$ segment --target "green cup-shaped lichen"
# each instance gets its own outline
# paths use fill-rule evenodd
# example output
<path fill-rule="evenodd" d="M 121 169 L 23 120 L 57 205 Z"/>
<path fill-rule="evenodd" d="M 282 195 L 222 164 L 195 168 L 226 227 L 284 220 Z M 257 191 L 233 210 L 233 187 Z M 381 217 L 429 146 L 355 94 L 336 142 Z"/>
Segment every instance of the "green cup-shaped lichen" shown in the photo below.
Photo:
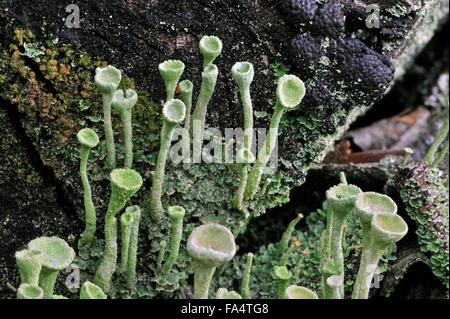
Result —
<path fill-rule="evenodd" d="M 82 286 L 80 292 L 80 299 L 107 299 L 107 295 L 103 292 L 101 288 L 93 283 L 88 281 L 86 281 Z"/>
<path fill-rule="evenodd" d="M 131 121 L 132 115 L 132 107 L 136 104 L 138 96 L 136 92 L 131 89 L 127 89 L 124 96 L 123 90 L 119 90 L 115 91 L 113 96 L 112 103 L 112 107 L 119 111 L 123 127 L 124 137 L 125 151 L 125 155 L 124 168 L 132 168 L 133 155 L 132 130 L 132 125 Z"/>
<path fill-rule="evenodd" d="M 278 283 L 278 299 L 284 299 L 285 297 L 285 293 L 289 279 L 293 276 L 292 275 L 288 270 L 286 266 L 274 266 L 274 271 L 276 279 L 277 277 Z"/>
<path fill-rule="evenodd" d="M 338 275 L 344 278 L 344 258 L 342 244 L 344 233 L 345 224 L 348 217 L 353 211 L 355 207 L 355 202 L 357 198 L 358 194 L 362 192 L 360 188 L 354 185 L 346 184 L 340 184 L 329 189 L 326 193 L 328 208 L 328 214 L 332 214 L 332 218 L 328 219 L 332 224 L 330 228 L 327 224 L 327 230 L 332 230 L 327 235 L 325 251 L 329 252 L 329 257 L 335 264 L 339 265 L 340 272 Z M 333 298 L 333 291 L 326 285 L 324 285 L 324 294 L 325 298 Z M 340 289 L 341 295 L 344 295 L 343 285 Z M 323 277 L 322 281 L 326 284 L 327 278 Z"/>
<path fill-rule="evenodd" d="M 295 285 L 288 286 L 285 291 L 284 298 L 285 299 L 318 299 L 318 298 L 317 294 L 313 291 L 307 288 Z"/>
<path fill-rule="evenodd" d="M 168 60 L 160 63 L 158 67 L 160 74 L 163 79 L 165 83 L 166 89 L 166 102 L 174 98 L 176 87 L 181 76 L 184 70 L 185 66 L 183 62 L 178 60 Z"/>
<path fill-rule="evenodd" d="M 252 199 L 258 189 L 260 183 L 264 168 L 267 164 L 274 149 L 278 134 L 278 129 L 281 118 L 284 112 L 293 109 L 299 105 L 305 94 L 305 88 L 303 83 L 299 78 L 294 75 L 285 75 L 279 79 L 276 92 L 277 102 L 270 124 L 270 128 L 262 147 L 258 154 L 256 161 L 251 170 L 247 181 L 247 185 L 244 194 L 244 200 Z"/>
<path fill-rule="evenodd" d="M 43 289 L 39 287 L 40 286 L 30 284 L 22 283 L 17 290 L 17 299 L 43 299 L 44 295 Z"/>
<path fill-rule="evenodd" d="M 240 296 L 237 292 L 230 290 L 232 291 L 229 291 L 225 288 L 219 288 L 216 294 L 216 299 L 242 299 L 241 294 Z"/>
<path fill-rule="evenodd" d="M 141 215 L 141 210 L 139 206 L 135 205 L 133 206 L 127 207 L 126 212 L 132 214 L 133 218 L 133 223 L 131 228 L 131 232 L 129 248 L 128 255 L 128 265 L 127 276 L 126 280 L 128 289 L 135 289 L 136 265 L 137 253 L 138 245 L 139 227 Z"/>
<path fill-rule="evenodd" d="M 207 109 L 208 104 L 211 98 L 214 91 L 217 80 L 218 72 L 217 65 L 211 64 L 204 68 L 202 75 L 202 81 L 199 95 L 197 99 L 196 105 L 192 115 L 192 123 L 191 127 L 193 139 L 193 161 L 197 163 L 201 161 L 201 152 L 203 140 L 203 133 L 205 126 L 205 121 Z"/>
<path fill-rule="evenodd" d="M 115 217 L 116 213 L 120 211 L 125 205 L 128 200 L 139 190 L 142 185 L 142 177 L 135 171 L 131 169 L 115 169 L 110 173 L 111 187 L 112 190 L 105 219 L 105 248 L 102 261 L 95 275 L 94 283 L 101 287 L 105 294 L 109 292 L 111 282 L 111 278 L 115 270 L 117 261 L 117 221 Z"/>
<path fill-rule="evenodd" d="M 189 255 L 193 258 L 194 278 L 194 295 L 195 299 L 207 299 L 211 280 L 217 266 L 232 259 L 236 252 L 236 247 L 233 235 L 229 229 L 219 224 L 213 223 L 199 226 L 193 230 L 188 239 L 187 244 L 187 248 Z"/>
<path fill-rule="evenodd" d="M 170 271 L 177 258 L 178 258 L 179 248 L 182 236 L 183 228 L 183 220 L 185 213 L 185 209 L 180 206 L 172 206 L 168 208 L 168 214 L 171 221 L 172 228 L 171 247 L 169 256 L 166 262 L 162 267 L 162 271 L 165 275 Z"/>
<path fill-rule="evenodd" d="M 184 127 L 184 131 L 183 133 L 187 136 L 183 136 L 183 149 L 188 155 L 190 151 L 190 136 L 189 136 L 191 120 L 192 97 L 193 91 L 193 83 L 188 80 L 184 80 L 179 83 L 179 87 L 180 93 L 182 100 L 185 104 L 186 108 L 186 114 Z"/>
<path fill-rule="evenodd" d="M 253 260 L 253 254 L 248 252 L 245 268 L 243 272 L 241 287 L 241 294 L 243 299 L 249 299 L 251 298 L 249 286 L 250 284 L 251 269 Z"/>
<path fill-rule="evenodd" d="M 236 160 L 236 165 L 240 178 L 241 183 L 234 196 L 233 201 L 233 208 L 241 210 L 243 209 L 242 204 L 244 196 L 244 192 L 246 187 L 248 175 L 248 168 L 249 164 L 254 162 L 255 158 L 253 154 L 250 149 L 242 147 L 237 153 Z"/>
<path fill-rule="evenodd" d="M 88 250 L 94 238 L 96 230 L 96 213 L 94 204 L 92 198 L 92 194 L 87 173 L 87 163 L 89 156 L 90 150 L 98 145 L 99 139 L 95 131 L 89 128 L 83 128 L 77 134 L 77 138 L 81 146 L 81 153 L 80 172 L 84 194 L 85 220 L 85 229 L 79 241 L 78 246 L 81 255 L 84 257 L 88 256 Z"/>
<path fill-rule="evenodd" d="M 203 68 L 205 68 L 210 65 L 221 52 L 222 50 L 222 43 L 220 39 L 218 37 L 214 36 L 203 36 L 199 44 L 199 49 L 204 59 L 203 64 Z"/>
<path fill-rule="evenodd" d="M 121 229 L 122 246 L 121 253 L 121 262 L 120 266 L 117 271 L 118 273 L 122 273 L 126 272 L 128 263 L 129 252 L 129 248 L 131 235 L 131 231 L 133 223 L 133 216 L 130 212 L 126 212 L 121 215 L 120 219 Z"/>
<path fill-rule="evenodd" d="M 165 166 L 171 143 L 171 141 L 174 129 L 185 119 L 186 113 L 186 108 L 184 103 L 178 99 L 171 99 L 164 104 L 163 111 L 163 125 L 161 130 L 160 149 L 153 178 L 150 202 L 150 210 L 152 218 L 156 221 L 160 220 L 163 209 L 161 200 L 164 177 Z"/>
<path fill-rule="evenodd" d="M 356 279 L 352 297 L 355 299 L 367 299 L 369 295 L 370 287 L 378 262 L 388 247 L 398 241 L 405 236 L 408 230 L 408 227 L 405 221 L 398 215 L 388 212 L 374 214 L 370 226 L 370 241 L 368 246 L 363 251 L 361 259 L 359 271 Z"/>
<path fill-rule="evenodd" d="M 111 104 L 113 97 L 113 93 L 117 88 L 121 80 L 121 71 L 114 67 L 109 65 L 104 68 L 96 68 L 95 82 L 102 94 L 103 104 L 103 115 L 105 132 L 106 148 L 107 152 L 106 157 L 106 163 L 108 168 L 112 170 L 115 166 L 115 148 L 111 117 Z"/>
<path fill-rule="evenodd" d="M 248 62 L 236 62 L 232 68 L 232 74 L 234 79 L 239 86 L 240 94 L 243 106 L 244 114 L 244 136 L 243 147 L 247 149 L 251 149 L 252 145 L 253 131 L 253 111 L 251 98 L 250 93 L 250 86 L 254 76 L 254 72 L 253 65 Z"/>
<path fill-rule="evenodd" d="M 32 250 L 27 249 L 16 252 L 15 255 L 16 262 L 18 266 L 21 278 L 21 284 L 27 284 L 37 286 L 39 281 L 39 275 L 41 270 L 43 259 L 43 255 L 41 251 L 37 250 Z"/>
<path fill-rule="evenodd" d="M 341 287 L 343 283 L 343 279 L 341 276 L 337 275 L 334 275 L 327 278 L 327 283 L 328 287 L 332 290 L 333 294 L 333 299 L 342 299 L 343 297 L 340 292 Z"/>
<path fill-rule="evenodd" d="M 27 245 L 30 250 L 39 250 L 42 254 L 42 268 L 39 277 L 39 286 L 43 289 L 44 295 L 44 299 L 52 299 L 53 297 L 54 286 L 59 272 L 69 266 L 72 262 L 75 256 L 75 252 L 64 240 L 57 237 L 40 237 L 33 240 Z"/>

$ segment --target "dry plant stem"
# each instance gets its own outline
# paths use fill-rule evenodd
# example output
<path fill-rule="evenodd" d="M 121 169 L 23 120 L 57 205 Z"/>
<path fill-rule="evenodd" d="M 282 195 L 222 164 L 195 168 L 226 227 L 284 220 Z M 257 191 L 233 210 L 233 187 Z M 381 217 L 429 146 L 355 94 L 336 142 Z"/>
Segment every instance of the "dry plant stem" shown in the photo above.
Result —
<path fill-rule="evenodd" d="M 241 295 L 243 299 L 249 299 L 251 298 L 249 286 L 250 280 L 252 263 L 253 259 L 253 255 L 252 253 L 248 253 L 245 268 L 243 274 L 241 286 Z"/>
<path fill-rule="evenodd" d="M 136 268 L 137 260 L 138 241 L 139 231 L 139 227 L 141 215 L 141 210 L 139 206 L 135 205 L 133 206 L 127 207 L 126 212 L 132 214 L 133 218 L 133 222 L 131 230 L 130 243 L 128 255 L 128 260 L 127 283 L 127 289 L 134 289 L 135 287 Z"/>
<path fill-rule="evenodd" d="M 423 160 L 431 165 L 433 163 L 435 154 L 437 151 L 439 147 L 445 139 L 449 130 L 449 110 L 447 105 L 447 111 L 445 115 L 444 122 L 443 124 L 437 133 L 431 146 L 430 147 Z"/>

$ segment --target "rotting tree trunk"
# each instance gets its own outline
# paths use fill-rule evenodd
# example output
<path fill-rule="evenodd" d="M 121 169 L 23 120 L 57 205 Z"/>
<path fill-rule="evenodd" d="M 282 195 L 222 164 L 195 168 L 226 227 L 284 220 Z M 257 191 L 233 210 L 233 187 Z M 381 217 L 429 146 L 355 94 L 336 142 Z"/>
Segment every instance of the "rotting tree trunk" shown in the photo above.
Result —
<path fill-rule="evenodd" d="M 150 173 L 154 166 L 151 153 L 158 149 L 157 140 L 160 128 L 159 103 L 164 97 L 163 83 L 156 66 L 165 59 L 181 59 L 186 65 L 185 78 L 192 79 L 197 93 L 200 83 L 201 57 L 197 49 L 200 36 L 214 34 L 224 42 L 223 54 L 216 60 L 219 70 L 218 83 L 205 119 L 210 127 L 228 128 L 242 127 L 243 116 L 237 88 L 230 75 L 231 66 L 238 61 L 249 61 L 255 65 L 255 78 L 251 90 L 255 111 L 271 114 L 273 107 L 268 103 L 275 98 L 274 71 L 283 72 L 281 62 L 286 65 L 296 64 L 287 55 L 290 41 L 300 31 L 287 21 L 278 1 L 241 0 L 237 1 L 123 1 L 78 1 L 81 16 L 80 28 L 67 28 L 63 20 L 70 14 L 65 11 L 66 1 L 2 1 L 0 7 L 0 109 L 5 116 L 0 117 L 1 156 L 0 161 L 2 204 L 0 241 L 19 231 L 20 227 L 17 217 L 26 215 L 37 224 L 36 234 L 58 234 L 66 238 L 71 234 L 78 237 L 83 227 L 69 227 L 77 215 L 82 216 L 82 190 L 78 172 L 78 147 L 75 136 L 77 131 L 85 126 L 104 131 L 96 116 L 100 113 L 100 96 L 93 84 L 93 72 L 96 65 L 102 62 L 115 65 L 126 74 L 125 87 L 136 87 L 140 97 L 133 120 L 140 125 L 135 135 L 135 152 L 140 151 L 135 166 L 147 181 L 145 189 L 150 187 Z M 279 157 L 290 164 L 280 165 L 281 183 L 289 188 L 303 182 L 307 168 L 314 163 L 320 162 L 326 152 L 354 119 L 368 109 L 379 96 L 365 98 L 363 105 L 345 97 L 352 88 L 352 83 L 344 83 L 347 89 L 332 87 L 340 98 L 320 104 L 306 99 L 301 109 L 288 115 L 288 126 L 280 133 Z M 448 14 L 448 0 L 414 1 L 416 5 L 391 17 L 404 27 L 398 34 L 384 36 L 382 43 L 375 41 L 374 50 L 390 58 L 396 69 L 394 81 L 402 75 Z M 95 207 L 106 207 L 109 185 L 100 171 L 102 154 L 100 150 L 94 159 L 92 174 L 95 181 L 93 187 Z M 8 269 L 5 279 L 17 283 L 10 256 L 30 239 L 28 233 L 21 240 L 7 241 L 0 255 L 0 269 Z M 290 72 L 298 74 L 310 88 L 311 82 L 333 72 L 334 67 L 323 65 L 313 74 L 294 66 Z M 358 11 L 357 1 L 340 1 L 348 17 Z M 396 33 L 396 28 L 388 26 L 384 30 L 368 31 L 366 43 L 383 33 Z M 42 213 L 52 211 L 64 217 L 56 224 L 48 224 Z M 284 189 L 278 189 L 262 208 L 283 203 L 276 198 L 284 196 Z M 344 37 L 349 37 L 361 27 L 348 18 Z M 270 116 L 255 117 L 255 127 L 268 127 Z M 36 43 L 38 55 L 25 51 L 25 43 Z M 33 171 L 37 179 L 23 174 L 22 164 Z M 115 130 L 120 144 L 120 123 L 116 115 Z M 391 1 L 379 1 L 383 9 L 390 7 Z M 42 192 L 42 179 L 52 191 Z M 192 209 L 209 208 L 202 203 Z M 0 287 L 0 297 L 9 295 Z M 52 229 L 42 228 L 42 222 Z M 82 111 L 82 105 L 90 106 Z"/>

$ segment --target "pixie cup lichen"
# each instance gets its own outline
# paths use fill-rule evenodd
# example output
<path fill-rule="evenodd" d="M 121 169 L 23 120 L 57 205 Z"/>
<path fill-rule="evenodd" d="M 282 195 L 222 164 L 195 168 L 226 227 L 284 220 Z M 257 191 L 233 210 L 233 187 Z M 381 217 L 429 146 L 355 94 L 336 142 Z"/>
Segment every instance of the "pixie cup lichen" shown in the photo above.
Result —
<path fill-rule="evenodd" d="M 211 223 L 199 226 L 193 230 L 188 239 L 187 244 L 187 250 L 189 254 L 193 259 L 194 277 L 194 299 L 207 299 L 211 280 L 217 266 L 232 259 L 236 252 L 236 246 L 234 237 L 230 230 L 222 225 L 214 223 Z"/>
<path fill-rule="evenodd" d="M 123 90 L 119 90 L 115 91 L 112 101 L 112 107 L 118 111 L 120 115 L 123 127 L 124 137 L 125 151 L 125 155 L 124 168 L 132 168 L 133 154 L 132 131 L 132 107 L 136 104 L 138 97 L 136 92 L 131 89 L 127 89 L 124 95 Z"/>
<path fill-rule="evenodd" d="M 205 68 L 210 65 L 211 65 L 217 56 L 219 56 L 222 50 L 222 43 L 220 39 L 218 37 L 214 36 L 203 36 L 199 44 L 199 49 L 204 59 L 203 62 L 203 68 Z"/>
<path fill-rule="evenodd" d="M 291 285 L 285 289 L 284 298 L 285 299 L 318 299 L 318 298 L 317 294 L 313 291 L 307 288 L 295 285 Z"/>
<path fill-rule="evenodd" d="M 80 292 L 80 299 L 107 299 L 107 295 L 103 292 L 101 288 L 93 283 L 88 281 L 86 281 L 82 286 Z"/>
<path fill-rule="evenodd" d="M 115 270 L 117 261 L 117 221 L 115 217 L 116 213 L 120 211 L 125 205 L 128 200 L 139 190 L 142 185 L 142 177 L 135 171 L 131 169 L 115 169 L 110 173 L 111 187 L 111 194 L 105 219 L 105 248 L 103 258 L 94 278 L 94 283 L 101 287 L 105 294 L 109 292 L 111 282 L 111 278 Z"/>
<path fill-rule="evenodd" d="M 44 294 L 43 290 L 39 286 L 30 284 L 22 283 L 17 290 L 17 299 L 42 299 L 44 298 Z"/>
<path fill-rule="evenodd" d="M 243 209 L 242 204 L 243 201 L 245 188 L 247 183 L 248 173 L 248 166 L 256 160 L 253 154 L 250 149 L 243 147 L 237 152 L 236 159 L 236 165 L 237 169 L 240 179 L 240 184 L 237 190 L 233 199 L 233 208 L 241 210 Z M 249 216 L 245 216 L 246 218 Z"/>
<path fill-rule="evenodd" d="M 81 151 L 80 172 L 84 194 L 85 220 L 85 229 L 79 241 L 78 246 L 81 255 L 84 257 L 88 255 L 88 249 L 94 238 L 96 230 L 96 213 L 94 204 L 92 198 L 92 193 L 87 174 L 87 163 L 89 156 L 90 150 L 98 145 L 99 141 L 99 138 L 95 131 L 89 128 L 83 128 L 77 134 L 77 138 L 81 146 Z"/>
<path fill-rule="evenodd" d="M 121 243 L 122 247 L 121 252 L 121 262 L 120 266 L 117 271 L 119 273 L 123 273 L 127 270 L 129 251 L 130 242 L 132 225 L 133 225 L 133 216 L 130 212 L 126 212 L 121 215 L 120 219 L 121 229 L 121 237 L 122 241 Z"/>
<path fill-rule="evenodd" d="M 387 248 L 401 239 L 405 236 L 408 230 L 408 227 L 406 223 L 399 215 L 386 212 L 382 213 L 379 213 L 373 216 L 370 226 L 370 243 L 366 250 L 364 248 L 359 270 L 355 284 L 353 298 L 356 299 L 368 299 L 371 283 L 379 261 Z"/>
<path fill-rule="evenodd" d="M 186 108 L 186 112 L 184 128 L 183 134 L 186 134 L 183 137 L 183 151 L 186 152 L 186 156 L 189 156 L 190 148 L 190 138 L 189 134 L 190 130 L 191 118 L 192 98 L 193 92 L 193 83 L 188 80 L 184 80 L 179 83 L 179 87 L 180 93 L 182 100 L 185 104 Z"/>
<path fill-rule="evenodd" d="M 241 295 L 240 296 L 237 292 L 230 290 L 232 291 L 230 291 L 225 288 L 219 288 L 216 294 L 216 299 L 243 299 Z"/>
<path fill-rule="evenodd" d="M 171 269 L 177 258 L 178 258 L 179 248 L 182 236 L 183 228 L 183 220 L 185 213 L 185 209 L 180 206 L 172 206 L 168 208 L 167 212 L 171 221 L 172 228 L 171 247 L 169 256 L 166 262 L 162 267 L 162 273 L 167 274 Z"/>
<path fill-rule="evenodd" d="M 43 288 L 44 299 L 53 299 L 54 287 L 58 275 L 60 271 L 68 267 L 72 262 L 75 256 L 75 252 L 64 240 L 57 237 L 40 237 L 33 240 L 27 245 L 30 250 L 36 250 L 42 252 L 42 266 L 39 278 L 39 287 Z"/>
<path fill-rule="evenodd" d="M 150 202 L 150 210 L 152 218 L 156 221 L 159 221 L 163 212 L 163 209 L 161 200 L 165 166 L 171 143 L 173 132 L 176 127 L 182 123 L 186 115 L 186 106 L 180 99 L 171 99 L 164 104 L 162 112 L 163 114 L 163 125 L 161 131 L 160 148 L 153 178 Z"/>
<path fill-rule="evenodd" d="M 327 278 L 327 285 L 329 286 L 333 293 L 333 299 L 342 299 L 343 297 L 340 292 L 340 288 L 343 284 L 343 277 L 342 277 L 338 275 L 332 275 Z"/>
<path fill-rule="evenodd" d="M 113 95 L 117 88 L 121 80 L 121 71 L 113 66 L 109 65 L 104 68 L 96 68 L 95 78 L 95 82 L 102 94 L 103 104 L 103 116 L 105 133 L 106 147 L 107 152 L 106 156 L 106 160 L 107 168 L 111 169 L 115 168 L 115 148 L 111 117 L 111 104 L 113 97 Z"/>
<path fill-rule="evenodd" d="M 256 161 L 251 170 L 248 178 L 246 188 L 244 194 L 244 200 L 252 199 L 258 189 L 260 183 L 264 168 L 267 164 L 274 149 L 278 134 L 278 129 L 281 118 L 284 112 L 293 109 L 299 105 L 305 94 L 305 87 L 302 81 L 294 75 L 285 75 L 279 79 L 276 92 L 277 101 L 273 115 L 270 124 L 270 128 L 262 147 L 258 153 Z"/>
<path fill-rule="evenodd" d="M 278 285 L 278 299 L 284 299 L 285 295 L 285 293 L 288 283 L 292 276 L 292 273 L 289 272 L 286 266 L 274 266 L 274 272 L 276 279 L 277 277 Z"/>
<path fill-rule="evenodd" d="M 160 74 L 164 81 L 166 89 L 166 102 L 174 98 L 174 96 L 178 82 L 184 70 L 185 66 L 183 62 L 178 60 L 168 60 L 159 64 L 158 69 Z"/>
<path fill-rule="evenodd" d="M 19 269 L 22 284 L 27 284 L 37 286 L 39 281 L 39 276 L 41 269 L 43 261 L 43 255 L 41 251 L 37 250 L 33 250 L 25 249 L 15 253 L 15 257 L 17 265 Z"/>

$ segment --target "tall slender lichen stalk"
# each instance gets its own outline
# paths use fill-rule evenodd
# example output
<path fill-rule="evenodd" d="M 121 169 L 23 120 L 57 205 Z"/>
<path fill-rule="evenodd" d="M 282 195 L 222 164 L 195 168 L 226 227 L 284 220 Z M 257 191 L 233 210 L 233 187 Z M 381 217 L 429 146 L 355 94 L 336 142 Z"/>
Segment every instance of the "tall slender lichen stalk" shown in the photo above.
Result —
<path fill-rule="evenodd" d="M 131 232 L 133 221 L 133 216 L 130 212 L 126 212 L 121 215 L 120 219 L 121 227 L 121 240 L 122 238 L 121 247 L 122 245 L 121 252 L 121 263 L 117 271 L 118 273 L 122 273 L 126 272 L 128 264 L 129 251 Z"/>
<path fill-rule="evenodd" d="M 178 99 L 171 99 L 164 104 L 162 112 L 163 116 L 163 125 L 161 130 L 160 147 L 154 175 L 153 176 L 153 181 L 150 202 L 150 210 L 151 216 L 155 221 L 159 221 L 164 210 L 163 209 L 161 200 L 165 169 L 165 166 L 171 143 L 171 141 L 174 129 L 185 119 L 186 113 L 186 108 L 184 103 Z"/>
<path fill-rule="evenodd" d="M 126 282 L 128 289 L 134 289 L 135 287 L 137 256 L 138 244 L 139 228 L 141 215 L 141 211 L 140 206 L 134 205 L 126 208 L 126 213 L 133 215 L 133 222 L 131 230 L 130 242 L 128 254 L 128 266 Z"/>
<path fill-rule="evenodd" d="M 339 269 L 338 275 L 344 278 L 344 262 L 343 249 L 342 245 L 345 226 L 346 221 L 348 217 L 353 211 L 355 207 L 355 203 L 358 194 L 362 192 L 360 188 L 354 185 L 348 184 L 340 184 L 329 189 L 326 194 L 328 208 L 333 214 L 331 230 L 330 250 L 330 254 L 328 257 L 334 264 L 338 265 Z M 332 292 L 326 284 L 324 288 L 325 294 L 324 293 L 325 298 L 332 298 L 333 296 Z M 342 297 L 344 294 L 343 285 L 340 289 Z M 324 284 L 327 282 L 327 278 L 323 277 Z"/>
<path fill-rule="evenodd" d="M 75 252 L 64 240 L 57 237 L 39 237 L 29 242 L 28 249 L 40 251 L 42 254 L 42 266 L 39 277 L 39 287 L 41 287 L 44 293 L 43 298 L 46 299 L 53 299 L 54 295 L 54 286 L 58 275 L 60 271 L 68 267 L 72 262 L 75 256 Z"/>
<path fill-rule="evenodd" d="M 167 211 L 171 222 L 172 228 L 171 247 L 169 256 L 166 262 L 162 267 L 162 273 L 167 274 L 171 269 L 177 258 L 178 258 L 179 248 L 182 236 L 183 228 L 183 220 L 185 213 L 185 209 L 180 206 L 170 206 Z"/>
<path fill-rule="evenodd" d="M 127 89 L 124 96 L 123 90 L 119 90 L 115 91 L 113 96 L 112 103 L 112 107 L 118 111 L 120 115 L 124 133 L 125 155 L 124 168 L 132 168 L 133 156 L 132 129 L 132 107 L 136 104 L 138 97 L 136 92 L 131 89 Z"/>
<path fill-rule="evenodd" d="M 238 173 L 240 177 L 240 185 L 235 194 L 233 200 L 233 207 L 236 209 L 243 210 L 242 202 L 243 202 L 245 188 L 247 183 L 248 173 L 248 169 L 249 165 L 255 161 L 255 158 L 253 154 L 250 149 L 246 148 L 242 148 L 237 152 L 236 159 L 236 166 Z M 246 220 L 248 217 L 248 215 L 245 215 Z"/>
<path fill-rule="evenodd" d="M 292 275 L 285 266 L 274 266 L 274 272 L 278 282 L 278 294 L 277 292 L 278 299 L 283 299 L 285 298 L 285 294 L 289 279 L 293 276 Z"/>
<path fill-rule="evenodd" d="M 100 287 L 89 281 L 86 281 L 82 286 L 80 292 L 80 299 L 107 299 L 107 295 L 104 293 Z"/>
<path fill-rule="evenodd" d="M 241 286 L 241 295 L 243 299 L 249 299 L 251 298 L 249 286 L 250 282 L 251 270 L 253 258 L 253 254 L 248 252 L 245 268 L 243 272 L 243 274 Z"/>
<path fill-rule="evenodd" d="M 37 286 L 39 282 L 39 275 L 42 267 L 43 259 L 43 255 L 41 251 L 37 250 L 33 250 L 25 249 L 15 253 L 15 257 L 19 270 L 22 284 L 27 284 Z"/>
<path fill-rule="evenodd" d="M 287 287 L 285 291 L 284 299 L 318 299 L 318 298 L 317 294 L 313 291 L 307 288 L 295 285 L 290 285 L 292 286 Z"/>
<path fill-rule="evenodd" d="M 229 229 L 219 224 L 213 223 L 199 226 L 193 230 L 188 239 L 187 244 L 187 250 L 189 254 L 193 259 L 194 277 L 194 299 L 207 299 L 210 283 L 217 266 L 232 259 L 236 252 L 236 246 L 233 235 Z"/>
<path fill-rule="evenodd" d="M 22 283 L 17 290 L 17 299 L 42 299 L 44 298 L 44 294 L 42 288 L 38 287 L 40 286 L 24 283 Z"/>
<path fill-rule="evenodd" d="M 394 215 L 397 213 L 397 206 L 393 200 L 389 196 L 373 192 L 365 192 L 359 194 L 355 203 L 355 208 L 356 214 L 360 221 L 362 233 L 362 246 L 363 248 L 361 256 L 360 269 L 353 291 L 352 298 L 359 299 L 361 286 L 366 275 L 366 271 L 368 270 L 372 273 L 372 269 L 366 269 L 367 259 L 371 254 L 370 250 L 372 238 L 371 232 L 371 224 L 374 216 L 380 213 L 388 213 Z"/>
<path fill-rule="evenodd" d="M 285 252 L 288 247 L 288 244 L 290 240 L 292 234 L 297 224 L 304 216 L 303 214 L 299 213 L 296 217 L 296 218 L 291 221 L 288 225 L 288 226 L 284 232 L 280 241 L 278 244 L 277 250 L 277 254 L 278 256 L 282 256 Z"/>
<path fill-rule="evenodd" d="M 166 89 L 166 102 L 174 98 L 174 96 L 178 82 L 184 70 L 185 66 L 183 62 L 178 60 L 168 60 L 159 64 L 158 68 L 161 76 L 164 81 Z"/>
<path fill-rule="evenodd" d="M 274 149 L 278 134 L 278 129 L 281 118 L 285 111 L 291 110 L 299 105 L 305 93 L 305 88 L 303 83 L 299 78 L 294 75 L 285 75 L 279 79 L 276 92 L 277 101 L 270 125 L 270 128 L 262 148 L 259 152 L 255 163 L 253 166 L 248 178 L 246 188 L 244 194 L 244 200 L 252 199 L 258 189 L 264 168 L 267 164 Z"/>
<path fill-rule="evenodd" d="M 192 101 L 193 87 L 193 83 L 188 80 L 184 80 L 179 83 L 179 87 L 180 93 L 182 100 L 185 104 L 186 108 L 186 114 L 183 134 L 183 152 L 186 151 L 186 156 L 190 157 L 190 138 L 189 131 L 190 133 L 191 115 Z"/>
<path fill-rule="evenodd" d="M 111 115 L 111 103 L 113 98 L 113 94 L 116 90 L 121 80 L 121 71 L 114 67 L 109 65 L 104 68 L 96 68 L 95 82 L 102 94 L 103 104 L 103 116 L 105 133 L 106 147 L 107 152 L 106 157 L 106 164 L 108 169 L 114 169 L 116 164 L 114 138 L 112 126 Z"/>
<path fill-rule="evenodd" d="M 408 230 L 408 227 L 405 221 L 398 215 L 390 213 L 378 213 L 372 217 L 370 232 L 370 243 L 368 249 L 363 250 L 363 255 L 361 259 L 360 267 L 355 284 L 354 299 L 368 299 L 370 288 L 377 265 L 384 252 L 393 244 L 405 236 Z"/>
<path fill-rule="evenodd" d="M 423 160 L 431 165 L 435 159 L 435 154 L 437 151 L 439 147 L 445 139 L 448 133 L 449 129 L 449 107 L 447 104 L 447 110 L 444 118 L 444 122 L 440 129 L 438 131 L 431 146 L 430 147 Z"/>
<path fill-rule="evenodd" d="M 448 139 L 440 151 L 438 155 L 435 159 L 430 166 L 432 168 L 436 168 L 443 159 L 445 155 L 449 149 L 449 141 Z"/>
<path fill-rule="evenodd" d="M 95 131 L 89 128 L 84 128 L 77 133 L 77 138 L 81 146 L 81 153 L 80 172 L 84 193 L 85 221 L 85 229 L 78 243 L 79 252 L 82 257 L 87 257 L 89 253 L 89 248 L 94 238 L 96 230 L 96 213 L 94 204 L 92 198 L 91 188 L 87 174 L 87 163 L 89 156 L 90 150 L 98 145 L 99 139 Z"/>
<path fill-rule="evenodd" d="M 100 265 L 98 268 L 94 278 L 94 283 L 101 287 L 106 294 L 110 291 L 111 279 L 116 267 L 117 259 L 117 221 L 115 216 L 125 205 L 128 200 L 139 190 L 142 185 L 142 177 L 135 171 L 131 169 L 115 169 L 110 173 L 111 187 L 111 194 L 105 219 L 105 248 L 102 260 Z"/>
<path fill-rule="evenodd" d="M 191 127 L 193 139 L 193 162 L 200 162 L 201 158 L 202 147 L 203 139 L 203 133 L 205 126 L 205 122 L 207 107 L 210 100 L 214 91 L 217 79 L 218 73 L 218 69 L 213 63 L 205 67 L 202 73 L 202 81 L 199 95 L 192 116 L 192 122 Z"/>

